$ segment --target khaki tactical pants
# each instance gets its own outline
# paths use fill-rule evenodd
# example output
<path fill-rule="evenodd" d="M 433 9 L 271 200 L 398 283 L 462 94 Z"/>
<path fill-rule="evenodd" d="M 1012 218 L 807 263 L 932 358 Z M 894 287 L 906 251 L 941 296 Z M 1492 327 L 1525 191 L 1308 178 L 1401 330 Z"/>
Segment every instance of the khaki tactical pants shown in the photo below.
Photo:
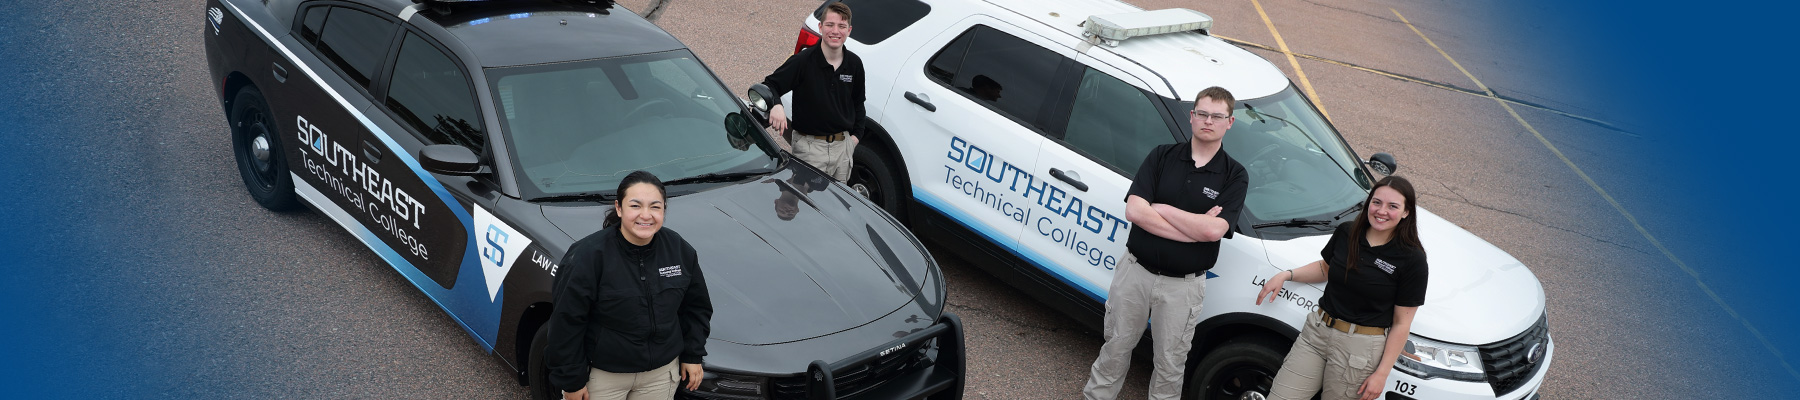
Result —
<path fill-rule="evenodd" d="M 1084 398 L 1090 400 L 1115 400 L 1120 389 L 1118 384 L 1129 370 L 1131 353 L 1141 337 L 1147 323 L 1155 322 L 1150 325 L 1154 352 L 1152 363 L 1154 368 L 1149 385 L 1149 399 L 1174 400 L 1180 398 L 1185 366 L 1204 297 L 1205 273 L 1192 274 L 1185 278 L 1167 277 L 1151 273 L 1143 268 L 1136 257 L 1128 252 L 1116 269 L 1110 285 L 1103 325 L 1103 336 L 1106 341 L 1091 369 L 1091 376 L 1083 391 Z"/>
<path fill-rule="evenodd" d="M 591 400 L 668 400 L 674 398 L 680 379 L 680 372 L 677 361 L 672 360 L 669 364 L 649 371 L 637 373 L 614 373 L 590 368 L 590 377 L 586 386 Z"/>
<path fill-rule="evenodd" d="M 798 158 L 819 169 L 839 182 L 845 182 L 849 179 L 854 149 L 853 141 L 846 135 L 844 140 L 828 142 L 816 136 L 793 132 L 788 135 L 793 154 Z"/>
<path fill-rule="evenodd" d="M 1309 313 L 1300 337 L 1289 351 L 1281 368 L 1271 386 L 1270 400 L 1304 400 L 1319 392 L 1322 400 L 1341 400 L 1358 399 L 1357 392 L 1363 381 L 1371 375 L 1379 361 L 1385 346 L 1386 336 L 1348 333 L 1326 326 L 1320 319 L 1318 313 Z"/>

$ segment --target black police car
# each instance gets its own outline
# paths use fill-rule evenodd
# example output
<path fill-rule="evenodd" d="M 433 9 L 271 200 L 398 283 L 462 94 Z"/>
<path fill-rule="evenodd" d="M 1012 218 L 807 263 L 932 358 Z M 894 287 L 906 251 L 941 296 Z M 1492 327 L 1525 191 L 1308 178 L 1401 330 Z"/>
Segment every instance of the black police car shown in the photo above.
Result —
<path fill-rule="evenodd" d="M 256 202 L 275 211 L 310 206 L 340 223 L 443 308 L 540 398 L 561 397 L 543 380 L 541 327 L 551 311 L 550 287 L 563 252 L 575 240 L 598 230 L 618 181 L 632 170 L 648 170 L 667 180 L 670 200 L 667 224 L 700 250 L 715 308 L 705 380 L 698 391 L 681 391 L 684 398 L 724 399 L 961 397 L 964 368 L 961 324 L 944 309 L 945 288 L 941 271 L 915 238 L 882 210 L 779 149 L 747 109 L 681 42 L 628 10 L 606 1 L 566 0 L 416 3 L 410 0 L 209 0 L 205 38 L 209 65 L 230 124 L 230 136 L 243 179 Z"/>

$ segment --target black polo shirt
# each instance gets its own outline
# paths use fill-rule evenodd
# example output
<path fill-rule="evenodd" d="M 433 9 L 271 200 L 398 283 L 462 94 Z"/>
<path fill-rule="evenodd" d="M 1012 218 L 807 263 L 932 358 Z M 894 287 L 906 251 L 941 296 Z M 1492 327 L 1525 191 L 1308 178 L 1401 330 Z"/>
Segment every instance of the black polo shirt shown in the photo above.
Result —
<path fill-rule="evenodd" d="M 794 95 L 790 109 L 794 112 L 790 127 L 797 132 L 814 135 L 826 135 L 844 132 L 860 136 L 862 129 L 861 122 L 866 113 L 864 102 L 866 97 L 864 67 L 859 57 L 845 48 L 841 65 L 834 70 L 818 46 L 812 46 L 802 50 L 788 59 L 762 82 L 777 97 L 769 100 L 772 106 L 780 103 L 780 96 L 791 91 Z"/>
<path fill-rule="evenodd" d="M 1385 328 L 1392 326 L 1395 306 L 1416 307 L 1424 304 L 1429 273 L 1424 250 L 1406 247 L 1394 239 L 1381 246 L 1371 246 L 1364 237 L 1350 238 L 1354 221 L 1339 225 L 1321 252 L 1322 257 L 1328 263 L 1328 283 L 1320 302 L 1320 308 L 1334 317 L 1359 325 Z M 1350 243 L 1358 245 L 1357 266 L 1354 270 L 1346 268 Z"/>
<path fill-rule="evenodd" d="M 1204 214 L 1216 205 L 1224 209 L 1218 216 L 1231 225 L 1224 237 L 1231 238 L 1244 203 L 1248 184 L 1248 172 L 1222 149 L 1204 166 L 1195 169 L 1190 145 L 1185 143 L 1159 145 L 1149 153 L 1137 172 L 1127 196 L 1135 195 L 1153 204 L 1167 204 L 1191 213 Z M 1157 236 L 1133 224 L 1126 246 L 1142 265 L 1168 273 L 1185 274 L 1207 271 L 1215 265 L 1219 250 L 1219 242 L 1205 242 L 1185 243 Z"/>

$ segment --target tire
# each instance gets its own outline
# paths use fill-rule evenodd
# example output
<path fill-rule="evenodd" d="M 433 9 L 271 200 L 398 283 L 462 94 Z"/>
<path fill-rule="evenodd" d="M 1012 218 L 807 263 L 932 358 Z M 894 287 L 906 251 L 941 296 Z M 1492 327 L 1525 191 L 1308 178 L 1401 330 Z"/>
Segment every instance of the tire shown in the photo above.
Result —
<path fill-rule="evenodd" d="M 286 164 L 286 153 L 282 151 L 281 142 L 282 135 L 273 120 L 273 115 L 260 91 L 252 86 L 247 86 L 237 92 L 229 115 L 233 148 L 238 167 L 248 192 L 262 207 L 275 211 L 291 211 L 299 208 L 300 204 L 295 195 L 292 177 Z"/>
<path fill-rule="evenodd" d="M 538 328 L 530 345 L 530 352 L 526 361 L 528 365 L 527 369 L 529 390 L 533 400 L 557 400 L 562 399 L 563 395 L 561 391 L 553 386 L 548 381 L 548 370 L 545 364 L 545 349 L 547 342 L 548 323 Z"/>
<path fill-rule="evenodd" d="M 905 196 L 896 172 L 897 168 L 884 157 L 881 151 L 866 145 L 859 145 L 854 149 L 852 167 L 847 186 L 886 211 L 898 221 L 905 221 Z"/>
<path fill-rule="evenodd" d="M 1277 341 L 1256 337 L 1242 337 L 1229 340 L 1212 350 L 1189 372 L 1187 389 L 1183 396 L 1184 400 L 1238 400 L 1247 389 L 1267 394 L 1274 378 L 1284 359 L 1285 352 L 1292 345 L 1284 345 Z"/>

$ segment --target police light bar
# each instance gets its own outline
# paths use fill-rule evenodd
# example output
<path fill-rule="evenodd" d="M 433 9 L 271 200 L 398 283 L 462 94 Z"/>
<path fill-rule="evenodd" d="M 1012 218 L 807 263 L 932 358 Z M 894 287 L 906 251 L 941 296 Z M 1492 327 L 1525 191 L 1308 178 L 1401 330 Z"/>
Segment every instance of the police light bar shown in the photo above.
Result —
<path fill-rule="evenodd" d="M 1135 37 L 1178 32 L 1199 31 L 1203 34 L 1212 27 L 1212 17 L 1194 10 L 1182 8 L 1149 11 L 1090 16 L 1084 24 L 1084 37 L 1101 39 L 1109 46 L 1117 47 L 1124 40 Z"/>

